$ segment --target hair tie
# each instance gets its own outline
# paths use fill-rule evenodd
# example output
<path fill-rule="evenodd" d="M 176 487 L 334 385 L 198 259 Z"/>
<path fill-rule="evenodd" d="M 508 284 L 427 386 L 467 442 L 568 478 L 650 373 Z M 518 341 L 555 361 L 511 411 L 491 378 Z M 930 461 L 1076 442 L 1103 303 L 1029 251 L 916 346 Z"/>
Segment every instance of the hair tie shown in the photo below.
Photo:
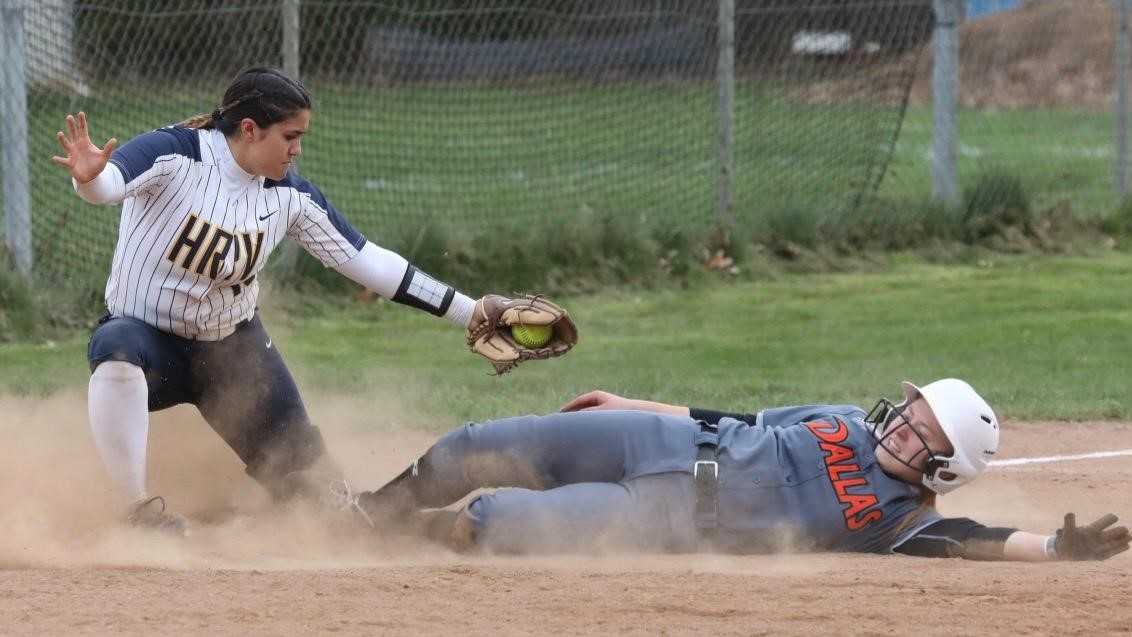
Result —
<path fill-rule="evenodd" d="M 211 116 L 212 120 L 217 121 L 222 119 L 222 115 L 221 110 L 218 108 L 212 112 Z"/>

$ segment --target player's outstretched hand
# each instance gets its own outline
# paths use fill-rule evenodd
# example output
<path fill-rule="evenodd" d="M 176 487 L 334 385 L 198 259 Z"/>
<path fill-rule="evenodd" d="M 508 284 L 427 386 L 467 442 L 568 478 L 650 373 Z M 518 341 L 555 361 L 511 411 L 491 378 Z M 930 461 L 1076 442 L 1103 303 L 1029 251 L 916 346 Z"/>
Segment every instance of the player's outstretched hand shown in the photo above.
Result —
<path fill-rule="evenodd" d="M 1065 515 L 1063 527 L 1056 532 L 1055 551 L 1059 560 L 1104 560 L 1129 549 L 1129 544 L 1132 538 L 1126 526 L 1111 526 L 1119 520 L 1115 514 L 1107 514 L 1085 527 L 1076 527 L 1075 514 L 1069 513 Z"/>
<path fill-rule="evenodd" d="M 66 118 L 67 134 L 61 131 L 57 133 L 56 137 L 65 154 L 61 156 L 53 156 L 52 161 L 68 169 L 75 180 L 80 183 L 86 183 L 98 176 L 106 165 L 117 143 L 116 138 L 111 138 L 101 149 L 94 145 L 89 136 L 86 114 L 81 111 L 75 116 L 68 114 Z"/>
<path fill-rule="evenodd" d="M 560 411 L 565 412 L 599 410 L 630 410 L 639 409 L 638 401 L 600 390 L 594 390 L 577 396 L 561 407 Z"/>
<path fill-rule="evenodd" d="M 546 299 L 538 296 L 523 296 L 513 299 L 497 295 L 486 295 L 476 302 L 466 333 L 466 341 L 470 349 L 484 357 L 493 365 L 496 374 L 501 375 L 509 371 L 521 362 L 528 360 L 548 359 L 566 354 L 578 341 L 577 329 L 565 309 Z M 512 330 L 521 325 L 537 329 L 543 341 L 522 343 Z"/>

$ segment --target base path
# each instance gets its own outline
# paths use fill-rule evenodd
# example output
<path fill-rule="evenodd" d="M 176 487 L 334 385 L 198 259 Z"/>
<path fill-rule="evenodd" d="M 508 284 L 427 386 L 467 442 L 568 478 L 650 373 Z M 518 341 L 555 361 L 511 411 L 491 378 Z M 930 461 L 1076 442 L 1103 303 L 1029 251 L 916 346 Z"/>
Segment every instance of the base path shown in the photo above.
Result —
<path fill-rule="evenodd" d="M 368 538 L 327 527 L 300 511 L 269 511 L 258 488 L 243 475 L 236 460 L 190 409 L 158 414 L 152 429 L 151 486 L 197 522 L 196 533 L 185 541 L 163 538 L 121 527 L 85 427 L 82 399 L 43 404 L 0 398 L 3 413 L 21 413 L 20 426 L 2 425 L 6 446 L 0 457 L 0 612 L 4 634 L 409 634 L 613 634 L 816 635 L 1128 634 L 1132 627 L 1132 556 L 1128 552 L 1104 563 L 1020 564 L 841 554 L 748 556 L 688 555 L 598 555 L 525 558 L 456 555 L 431 546 Z M 1122 456 L 996 466 L 973 484 L 940 499 L 941 512 L 1041 532 L 1051 532 L 1068 510 L 1087 522 L 1108 511 L 1132 522 L 1132 457 Z M 320 399 L 323 412 L 315 415 L 350 474 L 365 488 L 392 476 L 437 436 L 390 425 L 385 432 L 367 432 L 354 421 L 362 410 Z M 1132 425 L 1117 423 L 1006 423 L 999 460 L 1045 458 L 1127 449 L 1132 438 Z"/>

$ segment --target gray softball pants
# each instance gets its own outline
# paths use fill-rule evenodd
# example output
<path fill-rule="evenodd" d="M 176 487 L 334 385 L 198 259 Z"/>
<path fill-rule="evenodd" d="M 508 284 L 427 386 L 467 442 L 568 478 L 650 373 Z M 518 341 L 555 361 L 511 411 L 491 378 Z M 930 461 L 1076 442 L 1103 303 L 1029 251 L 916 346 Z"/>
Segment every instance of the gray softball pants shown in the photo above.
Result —
<path fill-rule="evenodd" d="M 690 418 L 635 411 L 592 411 L 509 418 L 466 425 L 443 436 L 420 460 L 429 467 L 417 489 L 420 503 L 427 507 L 444 507 L 481 488 L 506 487 L 474 498 L 463 512 L 473 523 L 477 544 L 488 551 L 507 553 L 600 551 L 607 549 L 681 552 L 695 549 L 696 537 L 694 522 L 694 487 L 691 475 L 696 453 L 695 436 L 700 427 Z"/>

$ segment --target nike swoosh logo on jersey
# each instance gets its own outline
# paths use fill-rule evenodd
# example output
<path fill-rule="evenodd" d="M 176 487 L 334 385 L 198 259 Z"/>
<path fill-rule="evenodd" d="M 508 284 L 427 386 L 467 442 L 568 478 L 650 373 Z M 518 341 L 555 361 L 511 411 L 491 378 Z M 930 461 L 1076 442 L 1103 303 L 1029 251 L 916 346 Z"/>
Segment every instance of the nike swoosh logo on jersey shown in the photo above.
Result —
<path fill-rule="evenodd" d="M 261 221 L 265 220 L 280 211 L 276 210 L 262 216 L 257 217 Z"/>

